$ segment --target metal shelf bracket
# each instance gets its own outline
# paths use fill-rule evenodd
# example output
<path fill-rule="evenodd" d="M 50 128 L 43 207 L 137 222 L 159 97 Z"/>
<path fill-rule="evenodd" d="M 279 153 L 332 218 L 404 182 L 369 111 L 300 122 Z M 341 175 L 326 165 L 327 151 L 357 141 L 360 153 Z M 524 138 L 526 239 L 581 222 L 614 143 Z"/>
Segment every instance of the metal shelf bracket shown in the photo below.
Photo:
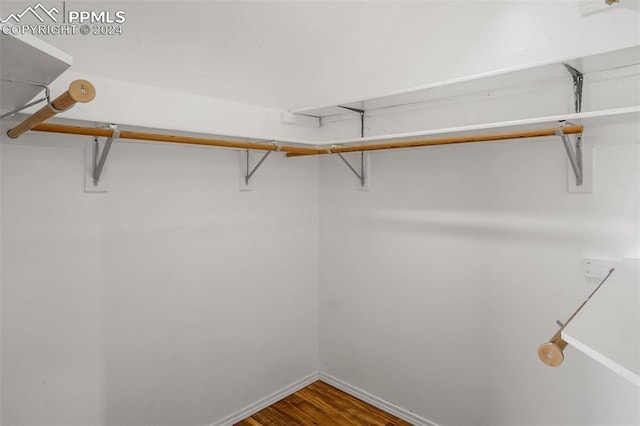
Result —
<path fill-rule="evenodd" d="M 561 137 L 576 179 L 576 187 L 582 187 L 584 182 L 584 176 L 585 172 L 583 164 L 583 149 L 582 134 L 577 134 L 575 138 L 575 150 L 572 146 L 569 137 L 563 133 L 561 128 L 556 130 L 556 135 Z M 576 113 L 580 113 L 582 108 L 584 76 L 582 72 L 566 63 L 562 63 L 571 76 L 573 81 L 574 99 L 574 108 Z M 566 122 L 560 122 L 561 126 Z"/>
<path fill-rule="evenodd" d="M 336 153 L 340 158 L 356 176 L 360 182 L 360 190 L 368 190 L 366 183 L 367 183 L 366 179 L 367 177 L 365 173 L 366 168 L 365 159 L 365 155 L 364 151 L 361 151 L 360 162 L 360 173 L 355 169 L 341 153 Z M 338 105 L 338 107 L 354 112 L 358 113 L 360 116 L 360 137 L 364 139 L 365 129 L 365 115 L 366 111 L 362 109 L 354 108 L 341 105 Z"/>
<path fill-rule="evenodd" d="M 576 135 L 575 150 L 568 135 L 563 132 L 562 127 L 555 130 L 556 135 L 561 138 L 567 154 L 576 179 L 576 185 L 580 187 L 583 183 L 583 174 L 582 141 L 581 134 Z M 561 126 L 567 122 L 560 122 Z"/>
<path fill-rule="evenodd" d="M 0 80 L 9 82 L 10 83 L 15 83 L 28 85 L 42 88 L 45 92 L 45 96 L 39 99 L 33 101 L 19 108 L 17 108 L 4 114 L 0 115 L 0 120 L 14 115 L 30 107 L 45 101 L 51 108 L 50 91 L 48 86 L 44 84 L 36 82 L 30 81 L 11 78 L 0 77 Z"/>
<path fill-rule="evenodd" d="M 360 187 L 364 188 L 366 184 L 365 163 L 365 155 L 364 151 L 360 151 L 360 172 L 357 171 L 348 161 L 341 153 L 336 153 L 340 158 L 355 175 L 360 182 Z"/>
<path fill-rule="evenodd" d="M 573 81 L 574 94 L 575 112 L 577 113 L 581 112 L 583 92 L 584 74 L 570 65 L 565 63 L 563 64 L 572 77 Z"/>
<path fill-rule="evenodd" d="M 360 114 L 361 133 L 361 138 L 364 138 L 365 122 L 365 110 L 350 107 L 339 105 L 337 106 L 341 108 L 358 113 L 358 114 Z"/>
<path fill-rule="evenodd" d="M 94 138 L 93 149 L 93 180 L 94 186 L 98 186 L 104 167 L 112 145 L 114 139 L 118 139 L 120 136 L 120 131 L 116 124 L 110 124 L 108 128 L 112 129 L 112 136 L 106 139 L 106 141 L 101 153 L 100 152 L 98 137 Z"/>
<path fill-rule="evenodd" d="M 250 169 L 250 150 L 245 150 L 246 167 L 244 171 L 244 182 L 245 186 L 249 186 L 250 180 L 259 168 L 267 158 L 273 151 L 267 151 L 253 168 L 254 169 Z"/>

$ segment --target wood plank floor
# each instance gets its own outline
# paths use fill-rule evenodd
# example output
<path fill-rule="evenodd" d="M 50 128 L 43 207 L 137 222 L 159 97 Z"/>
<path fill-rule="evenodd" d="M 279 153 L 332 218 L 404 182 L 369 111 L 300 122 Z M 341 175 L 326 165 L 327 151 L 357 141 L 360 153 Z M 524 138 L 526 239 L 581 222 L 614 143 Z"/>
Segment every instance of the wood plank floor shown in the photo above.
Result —
<path fill-rule="evenodd" d="M 354 426 L 368 425 L 375 426 L 410 426 L 410 424 L 351 396 L 321 381 L 317 381 L 286 398 L 268 407 L 235 425 L 238 426 L 269 426 L 292 425 Z"/>

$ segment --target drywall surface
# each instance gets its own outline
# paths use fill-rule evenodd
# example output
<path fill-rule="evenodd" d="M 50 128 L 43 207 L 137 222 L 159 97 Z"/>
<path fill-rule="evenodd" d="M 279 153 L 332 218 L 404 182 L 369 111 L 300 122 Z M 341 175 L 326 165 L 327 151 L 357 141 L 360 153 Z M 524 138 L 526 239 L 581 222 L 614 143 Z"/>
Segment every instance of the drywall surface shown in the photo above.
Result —
<path fill-rule="evenodd" d="M 97 76 L 67 71 L 50 85 L 52 93 L 62 93 L 68 90 L 69 84 L 76 79 L 84 79 L 92 82 L 96 89 L 96 97 L 91 103 L 77 105 L 63 115 L 64 119 L 73 119 L 91 123 L 112 123 L 120 125 L 147 127 L 156 132 L 188 132 L 235 137 L 244 140 L 262 139 L 283 141 L 314 140 L 321 132 L 318 126 L 298 125 L 282 122 L 282 110 L 271 108 L 232 102 L 195 94 Z M 42 105 L 38 105 L 24 111 L 30 113 L 37 111 Z"/>
<path fill-rule="evenodd" d="M 336 103 L 440 81 L 530 63 L 582 56 L 590 53 L 639 43 L 637 1 L 626 0 L 606 11 L 587 16 L 581 16 L 579 1 L 510 0 L 506 1 L 366 1 L 354 2 L 308 1 L 212 1 L 208 2 L 178 1 L 109 1 L 71 2 L 68 7 L 127 12 L 122 36 L 43 36 L 45 40 L 74 56 L 75 71 L 252 104 L 265 105 L 285 109 Z M 21 11 L 26 1 L 7 3 L 6 10 Z"/>
<path fill-rule="evenodd" d="M 575 319 L 562 330 L 562 339 L 606 367 L 640 387 L 640 260 L 629 258 L 615 264 L 615 270 L 604 285 L 598 291 Z"/>
<path fill-rule="evenodd" d="M 318 179 L 317 158 L 293 163 L 280 155 L 271 155 L 254 176 L 254 191 L 239 193 L 239 155 L 237 151 L 147 143 L 114 143 L 107 165 L 109 193 L 84 193 L 84 142 L 87 138 L 35 134 L 22 137 L 18 142 L 2 144 L 2 425 L 208 425 L 318 370 Z"/>
<path fill-rule="evenodd" d="M 636 425 L 640 423 L 640 389 L 572 348 L 567 349 L 565 364 L 552 370 L 537 359 L 537 347 L 556 332 L 555 320 L 565 321 L 597 284 L 583 279 L 582 258 L 615 259 L 639 255 L 640 134 L 636 121 L 586 127 L 584 137 L 586 149 L 593 145 L 594 191 L 590 195 L 567 192 L 569 164 L 559 137 L 519 140 L 370 153 L 368 191 L 356 191 L 357 179 L 338 158 L 328 157 L 321 160 L 321 267 L 321 372 L 386 400 L 442 426 L 591 425 Z M 462 102 L 453 99 L 399 113 L 381 113 L 367 118 L 367 134 L 464 124 L 464 120 L 498 121 L 523 114 L 534 117 L 571 111 L 571 82 L 528 88 L 532 95 L 514 92 Z M 614 95 L 620 103 L 640 95 L 626 78 L 586 82 L 585 103 L 593 110 L 607 107 Z M 356 133 L 358 121 L 327 123 L 327 129 L 343 135 L 350 124 Z"/>
<path fill-rule="evenodd" d="M 353 177 L 343 164 L 331 157 L 321 163 L 321 363 L 322 371 L 443 425 L 598 425 L 637 424 L 640 420 L 639 389 L 570 348 L 563 367 L 549 369 L 537 360 L 536 347 L 556 332 L 555 319 L 565 320 L 593 288 L 581 276 L 582 257 L 620 258 L 638 253 L 638 186 L 640 159 L 639 145 L 596 145 L 596 192 L 590 195 L 566 193 L 566 159 L 558 140 L 548 139 L 382 153 L 371 155 L 371 191 L 354 191 Z M 637 131 L 625 137 L 638 139 Z"/>

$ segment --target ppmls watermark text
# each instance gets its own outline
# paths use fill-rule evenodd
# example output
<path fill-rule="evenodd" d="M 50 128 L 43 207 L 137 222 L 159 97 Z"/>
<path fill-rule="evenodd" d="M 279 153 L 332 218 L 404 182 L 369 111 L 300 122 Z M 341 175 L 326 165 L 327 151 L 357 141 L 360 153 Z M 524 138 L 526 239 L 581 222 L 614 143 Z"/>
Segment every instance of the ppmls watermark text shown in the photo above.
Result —
<path fill-rule="evenodd" d="M 20 35 L 24 34 L 41 35 L 121 35 L 123 31 L 123 25 L 126 21 L 126 12 L 122 10 L 78 10 L 71 8 L 67 8 L 67 1 L 62 1 L 54 4 L 47 2 L 48 6 L 39 2 L 33 6 L 27 6 L 24 10 L 11 13 L 0 21 L 0 31 L 6 35 Z"/>

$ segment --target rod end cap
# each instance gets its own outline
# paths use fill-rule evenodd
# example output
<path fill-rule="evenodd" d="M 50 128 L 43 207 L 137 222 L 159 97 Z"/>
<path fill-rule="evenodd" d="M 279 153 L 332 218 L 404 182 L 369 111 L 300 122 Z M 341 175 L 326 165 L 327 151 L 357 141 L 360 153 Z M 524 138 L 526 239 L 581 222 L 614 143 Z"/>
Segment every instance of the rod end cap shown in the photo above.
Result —
<path fill-rule="evenodd" d="M 79 79 L 74 81 L 70 84 L 68 92 L 71 97 L 74 101 L 82 103 L 86 103 L 91 101 L 95 98 L 96 94 L 96 90 L 92 83 L 86 80 Z"/>
<path fill-rule="evenodd" d="M 545 342 L 539 346 L 538 351 L 538 355 L 541 361 L 548 366 L 552 367 L 556 367 L 562 364 L 564 360 L 564 355 L 561 347 L 555 343 L 549 342 Z"/>

